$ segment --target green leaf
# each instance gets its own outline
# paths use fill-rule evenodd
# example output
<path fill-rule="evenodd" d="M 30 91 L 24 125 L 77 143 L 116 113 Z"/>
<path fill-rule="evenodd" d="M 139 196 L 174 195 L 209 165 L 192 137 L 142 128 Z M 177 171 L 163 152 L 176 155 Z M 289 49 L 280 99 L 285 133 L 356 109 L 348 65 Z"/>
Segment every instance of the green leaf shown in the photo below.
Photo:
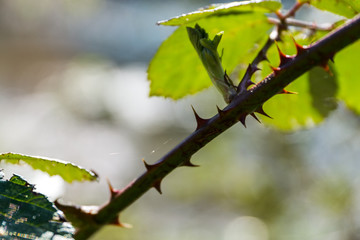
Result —
<path fill-rule="evenodd" d="M 0 154 L 0 161 L 3 161 L 7 163 L 14 164 L 19 164 L 22 162 L 30 165 L 33 169 L 37 169 L 43 171 L 47 173 L 51 176 L 55 175 L 59 175 L 61 177 L 66 181 L 70 183 L 74 181 L 93 181 L 98 179 L 98 176 L 93 172 L 80 167 L 68 162 L 57 160 L 52 159 L 28 156 L 20 154 L 10 153 L 6 153 L 4 154 Z"/>
<path fill-rule="evenodd" d="M 360 75 L 360 69 L 357 63 L 358 63 L 360 54 L 360 41 L 357 42 L 348 47 L 336 54 L 334 59 L 340 86 L 339 95 L 338 94 L 339 99 L 343 100 L 348 107 L 353 110 L 358 114 L 360 114 L 360 93 L 359 95 L 360 87 L 360 83 L 358 79 Z"/>
<path fill-rule="evenodd" d="M 360 12 L 360 1 L 358 0 L 300 0 L 300 2 L 308 2 L 315 7 L 319 9 L 328 11 L 348 18 L 352 18 Z"/>
<path fill-rule="evenodd" d="M 336 97 L 338 90 L 338 81 L 335 73 L 335 69 L 330 65 L 331 71 L 334 75 L 332 76 L 323 69 L 319 67 L 316 67 L 301 76 L 287 87 L 286 90 L 299 93 L 297 94 L 280 94 L 275 96 L 265 103 L 264 108 L 266 113 L 273 117 L 272 119 L 261 117 L 264 122 L 269 125 L 285 131 L 300 129 L 313 126 L 323 121 L 323 120 L 330 112 L 336 108 Z M 283 38 L 283 42 L 279 42 L 278 44 L 281 50 L 286 54 L 295 54 L 296 52 L 294 45 L 286 34 Z M 278 52 L 274 45 L 268 52 L 268 57 L 273 66 L 278 66 L 279 62 Z M 303 45 L 320 37 L 320 33 L 312 39 L 304 39 L 297 41 Z M 264 70 L 261 77 L 263 77 L 271 72 L 270 68 L 265 66 L 267 64 L 262 64 Z M 302 36 L 299 34 L 293 36 L 297 39 Z"/>
<path fill-rule="evenodd" d="M 281 0 L 253 0 L 251 1 L 242 1 L 234 2 L 219 4 L 213 4 L 206 8 L 202 8 L 197 11 L 192 12 L 175 17 L 168 20 L 159 21 L 157 24 L 162 25 L 166 25 L 177 26 L 190 23 L 205 18 L 213 16 L 225 15 L 232 14 L 242 14 L 246 12 L 250 12 L 254 11 L 261 12 L 274 12 L 281 8 Z"/>
<path fill-rule="evenodd" d="M 211 82 L 187 35 L 186 26 L 181 26 L 166 40 L 161 45 L 151 62 L 148 69 L 148 77 L 151 82 L 150 87 L 150 96 L 159 96 L 170 97 L 174 99 L 178 99 L 187 95 L 192 94 L 211 86 Z M 267 22 L 266 16 L 261 13 L 250 12 L 239 15 L 228 15 L 220 17 L 215 17 L 199 20 L 197 23 L 208 32 L 211 38 L 221 31 L 225 31 L 218 48 L 219 49 L 224 49 L 224 53 L 222 57 L 222 64 L 228 74 L 231 73 L 240 63 L 245 69 L 249 62 L 253 59 L 257 52 L 256 51 L 266 39 L 268 30 L 273 26 Z"/>
<path fill-rule="evenodd" d="M 264 108 L 266 113 L 273 117 L 273 119 L 269 119 L 264 117 L 261 119 L 267 124 L 286 131 L 312 127 L 317 124 L 323 121 L 326 116 L 337 107 L 335 96 L 338 88 L 337 79 L 331 76 L 320 67 L 316 67 L 304 74 L 289 86 L 286 90 L 297 92 L 299 94 L 280 94 L 275 96 L 265 103 Z"/>
<path fill-rule="evenodd" d="M 265 117 L 261 117 L 263 122 L 270 126 L 275 127 L 281 130 L 289 131 L 292 130 L 297 130 L 306 127 L 311 127 L 320 122 L 322 119 L 321 115 L 311 106 L 311 97 L 307 91 L 308 90 L 307 73 L 299 78 L 288 87 L 285 89 L 289 91 L 300 92 L 299 94 L 291 94 L 277 95 L 272 98 L 264 104 L 264 109 L 266 113 L 273 117 L 273 119 L 269 119 Z"/>
<path fill-rule="evenodd" d="M 68 223 L 63 221 L 54 205 L 42 194 L 34 192 L 34 186 L 30 184 L 17 175 L 13 175 L 10 180 L 3 180 L 3 176 L 0 176 L 0 219 L 1 223 L 0 230 L 2 238 L 0 239 L 52 239 L 56 235 L 71 239 L 74 232 L 73 227 Z"/>

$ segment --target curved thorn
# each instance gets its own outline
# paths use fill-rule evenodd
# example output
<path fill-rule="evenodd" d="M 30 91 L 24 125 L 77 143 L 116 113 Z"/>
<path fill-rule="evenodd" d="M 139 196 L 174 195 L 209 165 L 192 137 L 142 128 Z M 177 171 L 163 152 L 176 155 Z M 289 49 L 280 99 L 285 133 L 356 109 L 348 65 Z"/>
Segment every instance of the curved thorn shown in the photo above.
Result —
<path fill-rule="evenodd" d="M 155 168 L 156 167 L 157 167 L 162 163 L 160 162 L 153 164 L 148 164 L 144 159 L 143 157 L 142 162 L 144 163 L 145 167 L 147 170 L 148 171 L 149 171 Z"/>
<path fill-rule="evenodd" d="M 300 55 L 301 54 L 307 50 L 307 47 L 303 46 L 302 46 L 296 42 L 296 40 L 292 37 L 291 37 L 295 45 L 297 52 L 296 56 L 297 55 Z"/>
<path fill-rule="evenodd" d="M 145 167 L 148 171 L 152 169 L 152 165 L 148 164 L 145 160 L 146 159 L 142 158 L 142 162 L 143 162 Z"/>
<path fill-rule="evenodd" d="M 192 163 L 190 158 L 188 158 L 188 159 L 184 161 L 184 163 L 180 166 L 194 167 L 199 167 L 199 165 L 196 165 Z"/>
<path fill-rule="evenodd" d="M 333 74 L 330 70 L 330 68 L 328 64 L 328 60 L 327 60 L 325 61 L 324 62 L 320 64 L 320 68 L 321 66 L 331 77 Z"/>
<path fill-rule="evenodd" d="M 122 191 L 115 189 L 114 189 L 110 182 L 110 181 L 107 177 L 106 181 L 107 179 L 107 183 L 110 191 L 111 196 L 110 194 L 110 199 L 112 199 Z"/>
<path fill-rule="evenodd" d="M 196 112 L 194 108 L 192 107 L 194 106 L 191 106 L 194 113 L 197 124 L 196 130 L 200 129 L 201 128 L 205 125 L 207 124 L 208 120 L 206 119 L 201 118 Z"/>
<path fill-rule="evenodd" d="M 280 63 L 279 65 L 280 67 L 286 64 L 291 61 L 294 57 L 292 56 L 287 55 L 282 52 L 279 47 L 277 43 L 278 42 L 274 42 L 276 43 L 276 45 L 279 55 L 280 59 Z"/>
<path fill-rule="evenodd" d="M 251 78 L 254 73 L 259 70 L 261 69 L 256 66 L 251 64 L 249 64 L 247 69 L 246 72 L 247 75 L 246 80 L 246 88 L 247 88 L 252 85 L 255 84 L 255 83 L 251 81 Z"/>
<path fill-rule="evenodd" d="M 250 81 L 248 81 L 246 87 L 247 88 L 250 86 L 256 84 L 254 82 Z"/>
<path fill-rule="evenodd" d="M 270 67 L 273 71 L 275 77 L 276 76 L 280 73 L 282 69 L 279 67 L 274 67 L 270 65 Z"/>
<path fill-rule="evenodd" d="M 297 92 L 288 91 L 284 89 L 282 90 L 277 94 L 297 94 Z"/>
<path fill-rule="evenodd" d="M 256 120 L 260 123 L 261 123 L 261 122 L 254 113 L 249 114 Z"/>
<path fill-rule="evenodd" d="M 267 114 L 264 112 L 263 107 L 262 105 L 258 107 L 255 111 L 256 112 L 263 115 L 272 119 L 272 117 L 271 117 Z"/>
<path fill-rule="evenodd" d="M 225 115 L 225 111 L 222 110 L 216 105 L 219 116 L 222 117 Z"/>
<path fill-rule="evenodd" d="M 155 182 L 154 181 L 153 187 L 161 194 L 162 194 L 161 185 L 161 183 L 162 179 L 159 180 Z"/>
<path fill-rule="evenodd" d="M 59 199 L 57 199 L 54 201 L 54 205 L 60 210 L 64 212 L 63 209 L 66 209 L 68 207 L 73 207 L 75 206 L 71 206 L 63 204 L 59 202 Z"/>
<path fill-rule="evenodd" d="M 256 84 L 251 81 L 251 77 L 257 70 L 261 70 L 255 65 L 251 64 L 249 64 L 244 75 L 244 76 L 240 82 L 240 83 L 237 88 L 237 92 L 239 93 L 247 90 L 248 87 L 254 84 Z"/>
<path fill-rule="evenodd" d="M 119 217 L 115 218 L 112 222 L 109 223 L 112 225 L 125 228 L 132 228 L 132 225 L 131 224 L 123 223 L 120 222 Z"/>
<path fill-rule="evenodd" d="M 246 124 L 245 121 L 248 114 L 246 113 L 242 113 L 244 114 L 241 114 L 238 120 L 242 123 L 245 128 L 246 128 Z"/>

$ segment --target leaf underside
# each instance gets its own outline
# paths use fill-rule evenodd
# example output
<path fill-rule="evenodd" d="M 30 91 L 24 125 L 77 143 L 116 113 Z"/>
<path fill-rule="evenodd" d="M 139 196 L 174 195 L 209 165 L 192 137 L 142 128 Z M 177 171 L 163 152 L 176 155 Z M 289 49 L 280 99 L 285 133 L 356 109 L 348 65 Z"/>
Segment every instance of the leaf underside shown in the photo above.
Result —
<path fill-rule="evenodd" d="M 4 180 L 0 176 L 0 218 L 1 224 L 0 229 L 1 235 L 1 239 L 35 239 L 39 238 L 44 239 L 52 239 L 53 236 L 59 235 L 66 238 L 71 239 L 74 232 L 73 226 L 61 220 L 60 216 L 53 204 L 42 194 L 34 192 L 34 186 L 28 183 L 19 176 L 13 175 L 10 180 Z"/>

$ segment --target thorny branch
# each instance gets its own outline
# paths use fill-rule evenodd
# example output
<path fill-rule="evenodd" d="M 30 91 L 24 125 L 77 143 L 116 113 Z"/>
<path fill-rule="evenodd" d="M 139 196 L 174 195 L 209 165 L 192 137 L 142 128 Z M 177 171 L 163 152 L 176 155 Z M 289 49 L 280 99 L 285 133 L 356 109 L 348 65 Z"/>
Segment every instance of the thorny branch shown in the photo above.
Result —
<path fill-rule="evenodd" d="M 249 65 L 244 75 L 237 88 L 237 93 L 241 94 L 247 91 L 248 87 L 254 84 L 251 80 L 251 77 L 255 71 L 259 70 L 258 65 L 262 60 L 267 60 L 266 54 L 270 47 L 277 41 L 281 40 L 280 38 L 282 31 L 286 30 L 290 26 L 305 28 L 315 31 L 330 31 L 334 29 L 334 25 L 330 24 L 323 24 L 319 25 L 291 18 L 289 17 L 294 17 L 296 13 L 306 2 L 296 2 L 293 7 L 284 14 L 278 11 L 276 14 L 278 18 L 274 18 L 270 17 L 268 19 L 269 23 L 276 25 L 264 45 L 260 50 L 254 59 Z"/>
<path fill-rule="evenodd" d="M 238 94 L 228 106 L 222 110 L 218 109 L 218 114 L 209 119 L 204 119 L 198 116 L 194 110 L 197 126 L 196 130 L 168 153 L 164 156 L 154 165 L 145 164 L 146 172 L 123 189 L 117 190 L 110 187 L 111 195 L 109 202 L 100 207 L 88 211 L 80 207 L 70 206 L 66 206 L 56 203 L 58 208 L 62 210 L 73 224 L 79 228 L 75 236 L 76 239 L 86 239 L 95 233 L 102 227 L 107 224 L 112 224 L 121 225 L 118 219 L 120 213 L 139 198 L 152 187 L 157 189 L 161 194 L 160 184 L 162 179 L 179 166 L 194 166 L 190 161 L 191 156 L 219 135 L 239 121 L 245 123 L 245 116 L 252 115 L 256 112 L 266 115 L 262 107 L 264 103 L 273 96 L 282 92 L 285 87 L 301 75 L 317 65 L 324 66 L 328 60 L 333 58 L 334 54 L 349 45 L 353 43 L 360 38 L 360 15 L 316 43 L 306 48 L 296 45 L 298 52 L 295 56 L 290 57 L 279 52 L 281 59 L 281 65 L 262 81 L 251 88 Z M 254 62 L 259 61 L 255 58 Z"/>
<path fill-rule="evenodd" d="M 237 93 L 241 94 L 247 91 L 248 87 L 254 84 L 251 80 L 253 73 L 259 70 L 258 65 L 260 62 L 267 59 L 266 55 L 268 50 L 273 44 L 276 41 L 280 40 L 281 33 L 288 28 L 288 24 L 293 22 L 288 20 L 290 16 L 295 16 L 296 11 L 298 11 L 304 3 L 296 2 L 294 5 L 287 13 L 283 14 L 279 11 L 276 12 L 278 19 L 274 18 L 270 18 L 267 20 L 275 25 L 275 26 L 264 45 L 260 50 L 254 59 L 249 65 L 244 75 L 237 88 Z"/>

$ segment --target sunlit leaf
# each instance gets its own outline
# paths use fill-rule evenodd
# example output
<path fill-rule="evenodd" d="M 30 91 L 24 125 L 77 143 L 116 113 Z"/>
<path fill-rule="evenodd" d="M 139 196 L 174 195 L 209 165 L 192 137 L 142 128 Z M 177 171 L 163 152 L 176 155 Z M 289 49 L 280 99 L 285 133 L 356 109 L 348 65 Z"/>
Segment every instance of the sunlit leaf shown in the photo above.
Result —
<path fill-rule="evenodd" d="M 360 87 L 360 82 L 358 81 L 360 74 L 360 69 L 358 65 L 360 53 L 360 41 L 357 42 L 348 47 L 336 54 L 334 59 L 340 86 L 339 93 L 339 98 L 345 101 L 346 105 L 360 115 L 360 93 L 359 95 Z"/>
<path fill-rule="evenodd" d="M 40 157 L 36 157 L 13 153 L 6 153 L 4 154 L 0 154 L 0 161 L 7 163 L 14 164 L 18 164 L 25 163 L 29 165 L 33 168 L 43 171 L 47 173 L 51 176 L 58 175 L 68 182 L 79 181 L 93 181 L 98 179 L 97 175 L 93 172 L 80 167 L 74 164 L 68 162 Z"/>
<path fill-rule="evenodd" d="M 223 16 L 229 14 L 241 14 L 254 11 L 261 12 L 274 12 L 281 8 L 281 0 L 253 0 L 251 1 L 240 1 L 227 3 L 217 4 L 213 4 L 206 8 L 203 8 L 197 11 L 192 12 L 175 17 L 168 20 L 159 21 L 158 24 L 165 25 L 170 25 L 175 26 L 186 24 L 205 18 L 212 16 L 217 16 L 221 15 Z"/>
<path fill-rule="evenodd" d="M 162 44 L 151 62 L 148 69 L 148 77 L 151 82 L 150 87 L 150 95 L 169 97 L 177 99 L 189 94 L 193 94 L 210 86 L 211 82 L 188 37 L 185 26 L 181 26 L 166 40 Z M 209 33 L 211 39 L 216 34 L 224 30 L 224 34 L 218 48 L 219 50 L 224 49 L 222 60 L 222 65 L 229 75 L 241 62 L 245 68 L 255 55 L 260 43 L 262 44 L 267 36 L 267 31 L 273 26 L 269 24 L 265 15 L 261 13 L 250 12 L 239 15 L 230 15 L 219 17 L 215 17 L 199 20 L 197 23 Z"/>
<path fill-rule="evenodd" d="M 301 76 L 285 89 L 299 94 L 280 94 L 275 96 L 265 103 L 264 108 L 266 113 L 273 117 L 273 120 L 262 116 L 262 120 L 267 124 L 282 130 L 294 130 L 313 126 L 321 122 L 330 112 L 336 108 L 336 97 L 338 90 L 338 84 L 336 76 L 330 74 L 320 67 L 316 67 Z M 296 53 L 294 45 L 287 35 L 283 36 L 284 41 L 278 43 L 279 47 L 286 54 L 292 55 Z M 273 46 L 268 53 L 271 65 L 278 66 L 279 60 L 277 49 Z M 319 38 L 322 34 L 320 32 L 318 36 L 313 36 L 313 39 L 300 39 L 302 34 L 294 35 L 298 43 L 307 45 L 309 43 Z M 263 77 L 272 72 L 265 62 L 263 65 L 264 70 L 261 77 Z M 336 71 L 330 66 L 333 73 Z"/>
<path fill-rule="evenodd" d="M 0 219 L 1 223 L 0 230 L 1 239 L 53 239 L 54 236 L 58 235 L 71 240 L 74 232 L 73 226 L 63 221 L 54 205 L 43 195 L 34 191 L 34 186 L 28 183 L 19 176 L 15 175 L 9 180 L 3 180 L 3 176 L 0 176 Z"/>
<path fill-rule="evenodd" d="M 311 127 L 320 122 L 323 118 L 319 112 L 312 106 L 312 99 L 309 93 L 308 72 L 300 77 L 285 89 L 287 90 L 299 93 L 297 94 L 291 94 L 277 95 L 272 98 L 267 102 L 265 103 L 264 108 L 266 113 L 273 117 L 273 119 L 269 119 L 265 117 L 262 117 L 262 121 L 263 121 L 268 125 L 275 127 L 281 130 L 297 130 L 306 127 Z"/>
<path fill-rule="evenodd" d="M 360 12 L 360 1 L 358 0 L 306 0 L 299 0 L 302 2 L 308 2 L 315 7 L 324 10 L 343 16 L 348 18 L 352 18 Z"/>

